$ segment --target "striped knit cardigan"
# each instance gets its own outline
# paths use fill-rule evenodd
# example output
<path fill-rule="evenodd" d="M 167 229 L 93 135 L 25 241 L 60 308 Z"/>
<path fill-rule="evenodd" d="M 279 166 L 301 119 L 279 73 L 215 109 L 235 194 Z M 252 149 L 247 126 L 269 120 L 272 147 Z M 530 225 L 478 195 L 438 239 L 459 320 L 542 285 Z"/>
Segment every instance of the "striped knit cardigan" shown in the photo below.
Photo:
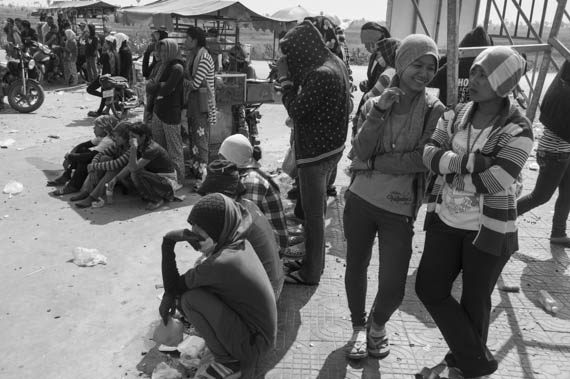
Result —
<path fill-rule="evenodd" d="M 436 206 L 442 202 L 441 196 L 444 180 L 453 187 L 460 190 L 481 194 L 483 198 L 483 204 L 479 231 L 473 243 L 480 250 L 498 256 L 511 254 L 518 249 L 518 235 L 516 221 L 517 216 L 516 203 L 516 182 L 533 146 L 533 138 L 531 125 L 528 119 L 506 98 L 504 106 L 480 154 L 493 158 L 493 164 L 486 170 L 472 174 L 465 171 L 465 163 L 469 157 L 450 151 L 451 138 L 457 130 L 467 128 L 477 104 L 471 102 L 458 105 L 455 110 L 446 112 L 439 122 L 434 133 L 424 149 L 423 160 L 426 166 L 437 175 L 429 196 L 424 230 L 427 230 L 436 212 Z"/>

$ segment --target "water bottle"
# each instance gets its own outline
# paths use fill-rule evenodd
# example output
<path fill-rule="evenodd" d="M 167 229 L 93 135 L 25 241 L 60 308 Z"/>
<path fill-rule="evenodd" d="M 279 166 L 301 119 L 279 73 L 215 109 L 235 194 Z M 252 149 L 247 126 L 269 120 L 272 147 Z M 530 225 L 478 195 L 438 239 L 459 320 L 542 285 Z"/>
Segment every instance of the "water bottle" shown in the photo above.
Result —
<path fill-rule="evenodd" d="M 109 183 L 105 183 L 105 187 L 106 203 L 109 204 L 113 204 L 113 188 L 109 186 Z"/>
<path fill-rule="evenodd" d="M 539 301 L 546 311 L 553 313 L 556 313 L 558 310 L 558 306 L 556 302 L 547 291 L 543 290 L 539 290 Z"/>

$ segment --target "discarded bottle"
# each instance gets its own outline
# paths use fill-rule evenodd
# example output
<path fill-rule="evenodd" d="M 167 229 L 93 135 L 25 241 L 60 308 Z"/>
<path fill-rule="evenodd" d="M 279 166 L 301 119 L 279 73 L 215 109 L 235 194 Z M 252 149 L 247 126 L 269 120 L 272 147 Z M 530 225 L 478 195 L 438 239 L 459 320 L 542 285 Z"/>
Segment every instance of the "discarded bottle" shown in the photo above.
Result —
<path fill-rule="evenodd" d="M 556 302 L 547 291 L 543 290 L 539 290 L 539 301 L 546 311 L 553 313 L 556 313 L 558 310 L 558 306 Z"/>
<path fill-rule="evenodd" d="M 113 189 L 110 185 L 109 187 L 109 183 L 105 183 L 105 187 L 106 203 L 109 204 L 113 204 Z"/>

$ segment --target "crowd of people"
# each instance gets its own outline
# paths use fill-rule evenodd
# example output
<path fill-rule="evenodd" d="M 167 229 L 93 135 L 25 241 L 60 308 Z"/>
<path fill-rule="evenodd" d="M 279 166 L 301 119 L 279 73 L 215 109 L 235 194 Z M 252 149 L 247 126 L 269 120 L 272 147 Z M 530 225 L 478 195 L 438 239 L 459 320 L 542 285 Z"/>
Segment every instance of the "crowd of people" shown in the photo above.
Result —
<path fill-rule="evenodd" d="M 350 182 L 345 195 L 343 222 L 347 244 L 345 286 L 353 333 L 345 348 L 348 359 L 383 358 L 390 353 L 389 320 L 404 298 L 416 218 L 421 205 L 427 202 L 426 239 L 414 289 L 437 325 L 450 349 L 440 364 L 428 370 L 426 378 L 446 372 L 450 378 L 474 378 L 494 373 L 499 365 L 486 345 L 489 329 L 492 291 L 505 265 L 518 246 L 516 217 L 549 200 L 557 186 L 560 190 L 554 213 L 551 242 L 570 247 L 565 227 L 570 207 L 567 189 L 570 139 L 562 114 L 567 104 L 570 67 L 567 61 L 544 97 L 540 119 L 546 126 L 538 148 L 540 170 L 535 190 L 520 199 L 520 174 L 533 147 L 532 124 L 508 98 L 527 68 L 525 59 L 511 47 L 495 45 L 481 26 L 464 37 L 461 45 L 486 47 L 477 57 L 460 61 L 460 88 L 456 107 L 446 107 L 446 65 L 442 65 L 436 43 L 427 35 L 413 34 L 401 40 L 392 37 L 386 27 L 371 21 L 361 27 L 361 41 L 371 54 L 366 80 L 357 85 L 364 95 L 357 107 L 353 103 L 353 81 L 341 32 L 326 16 L 307 19 L 280 37 L 276 82 L 291 124 L 291 148 L 296 167 L 295 217 L 302 221 L 305 252 L 300 258 L 289 251 L 291 242 L 279 186 L 260 166 L 261 150 L 248 137 L 253 132 L 237 121 L 231 135 L 223 141 L 214 160 L 210 150 L 210 131 L 216 124 L 215 72 L 222 66 L 256 77 L 239 44 L 224 59 L 207 47 L 213 36 L 195 25 L 187 28 L 183 60 L 178 43 L 162 30 L 156 30 L 142 60 L 147 99 L 143 121 L 120 121 L 106 114 L 104 100 L 94 115 L 94 137 L 65 154 L 64 173 L 47 185 L 60 186 L 53 195 L 72 194 L 77 207 L 101 206 L 111 201 L 115 187 L 139 195 L 151 211 L 174 199 L 188 175 L 196 179 L 195 191 L 203 196 L 190 210 L 187 229 L 168 231 L 162 241 L 162 273 L 165 292 L 158 312 L 166 325 L 176 311 L 199 331 L 216 360 L 206 369 L 210 378 L 238 378 L 244 365 L 253 364 L 276 343 L 278 300 L 284 284 L 318 286 L 325 268 L 325 220 L 327 200 L 351 125 Z M 128 37 L 118 34 L 103 40 L 101 75 L 129 76 Z M 175 247 L 178 242 L 187 242 L 204 255 L 193 268 L 182 274 L 177 269 Z M 367 274 L 376 238 L 380 261 L 375 299 L 371 309 L 366 310 Z M 100 97 L 96 55 L 87 55 L 92 81 L 86 91 Z M 461 272 L 463 281 L 461 299 L 455 299 L 450 291 Z M 76 36 L 66 28 L 66 47 Z M 429 86 L 439 88 L 439 98 L 426 91 Z M 188 130 L 182 130 L 183 109 L 188 120 Z M 86 42 L 96 37 L 87 24 Z M 86 51 L 97 51 L 97 42 L 91 40 Z M 235 106 L 234 114 L 244 114 L 243 107 Z M 67 67 L 73 81 L 73 68 Z M 190 153 L 184 157 L 184 144 Z"/>

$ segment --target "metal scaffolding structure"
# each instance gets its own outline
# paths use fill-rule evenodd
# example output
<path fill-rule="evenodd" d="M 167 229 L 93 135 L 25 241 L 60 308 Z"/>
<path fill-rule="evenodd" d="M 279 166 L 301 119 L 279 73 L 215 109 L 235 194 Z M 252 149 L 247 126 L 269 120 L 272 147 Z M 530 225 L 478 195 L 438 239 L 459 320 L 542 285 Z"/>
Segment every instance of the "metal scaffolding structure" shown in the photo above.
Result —
<path fill-rule="evenodd" d="M 530 120 L 534 120 L 550 64 L 558 70 L 559 66 L 553 58 L 553 51 L 558 52 L 561 56 L 570 61 L 570 50 L 558 38 L 563 19 L 570 21 L 570 16 L 566 10 L 567 0 L 553 0 L 549 3 L 557 2 L 556 9 L 549 23 L 547 19 L 549 0 L 486 0 L 483 25 L 487 31 L 493 15 L 500 21 L 500 28 L 498 33 L 489 33 L 496 43 L 510 46 L 528 57 L 533 56 L 535 63 L 524 76 L 529 88 L 526 115 Z M 422 11 L 422 5 L 421 0 L 410 0 L 413 7 L 413 28 L 412 33 L 423 33 L 429 35 L 437 41 L 441 33 L 441 21 L 442 15 L 447 17 L 446 29 L 447 37 L 447 104 L 452 107 L 457 103 L 458 93 L 458 74 L 459 58 L 477 56 L 485 47 L 459 48 L 459 32 L 461 8 L 463 4 L 463 0 L 429 0 L 429 8 L 435 20 L 426 18 Z M 478 11 L 481 1 L 476 0 L 476 10 L 469 20 L 461 20 L 461 22 L 471 22 L 473 27 L 477 24 L 479 16 Z M 394 0 L 388 0 L 387 22 L 390 29 L 391 16 Z M 514 11 L 515 21 L 507 24 L 507 14 L 512 17 Z M 545 29 L 550 24 L 548 34 Z M 538 21 L 538 28 L 534 27 Z"/>

